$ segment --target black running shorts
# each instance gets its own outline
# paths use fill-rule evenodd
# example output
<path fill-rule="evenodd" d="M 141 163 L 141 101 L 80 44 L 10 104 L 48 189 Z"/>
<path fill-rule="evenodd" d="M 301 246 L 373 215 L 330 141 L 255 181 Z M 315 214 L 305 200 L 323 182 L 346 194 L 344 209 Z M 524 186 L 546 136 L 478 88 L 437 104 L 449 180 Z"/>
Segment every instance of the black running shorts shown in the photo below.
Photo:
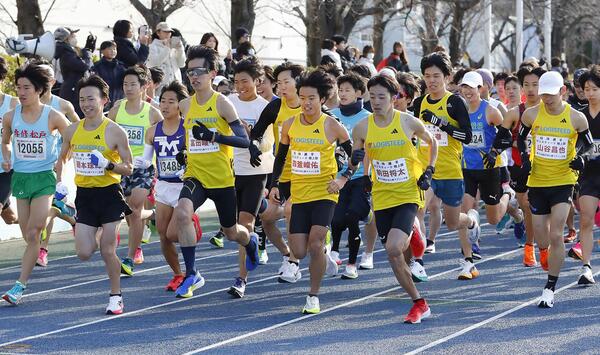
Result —
<path fill-rule="evenodd" d="M 296 204 L 295 202 L 292 206 L 289 230 L 291 234 L 309 234 L 311 227 L 317 225 L 326 227 L 331 224 L 336 203 L 331 200 L 318 200 L 309 202 Z"/>
<path fill-rule="evenodd" d="M 246 212 L 252 214 L 253 216 L 257 216 L 264 194 L 264 190 L 267 178 L 267 174 L 263 174 L 259 175 L 237 175 L 235 178 L 235 188 L 237 200 L 238 212 Z"/>
<path fill-rule="evenodd" d="M 485 203 L 487 205 L 497 205 L 499 202 L 503 194 L 501 184 L 500 168 L 494 168 L 492 169 L 479 170 L 471 169 L 464 169 L 463 174 L 465 185 L 465 193 L 466 193 L 475 198 L 479 189 L 481 198 Z"/>
<path fill-rule="evenodd" d="M 528 189 L 527 186 L 528 174 L 524 171 L 522 167 L 514 165 L 508 167 L 510 175 L 510 185 L 513 190 L 518 193 L 526 193 Z"/>
<path fill-rule="evenodd" d="M 77 187 L 75 202 L 76 212 L 76 222 L 97 228 L 103 225 L 119 221 L 132 212 L 126 202 L 121 186 L 117 184 L 113 184 L 105 187 L 90 187 L 92 188 Z"/>
<path fill-rule="evenodd" d="M 2 206 L 2 210 L 8 208 L 10 204 L 11 188 L 11 178 L 13 173 L 13 169 L 8 172 L 4 172 L 0 173 L 0 203 Z"/>
<path fill-rule="evenodd" d="M 561 203 L 567 203 L 571 205 L 573 193 L 573 185 L 562 185 L 564 186 L 546 187 L 529 187 L 528 196 L 531 212 L 535 215 L 547 215 L 551 213 L 551 208 L 555 205 Z"/>
<path fill-rule="evenodd" d="M 414 223 L 418 208 L 417 204 L 410 203 L 408 204 L 404 204 L 382 210 L 374 211 L 375 215 L 377 230 L 382 244 L 386 243 L 389 232 L 392 228 L 401 230 L 409 236 L 412 231 L 412 227 Z"/>
<path fill-rule="evenodd" d="M 212 188 L 210 189 L 203 187 L 201 183 L 195 178 L 188 178 L 184 180 L 183 187 L 180 194 L 179 199 L 187 198 L 192 201 L 194 210 L 198 209 L 207 199 L 211 199 L 214 202 L 221 226 L 227 228 L 234 226 L 237 222 L 237 208 L 235 187 L 233 186 L 222 188 Z"/>

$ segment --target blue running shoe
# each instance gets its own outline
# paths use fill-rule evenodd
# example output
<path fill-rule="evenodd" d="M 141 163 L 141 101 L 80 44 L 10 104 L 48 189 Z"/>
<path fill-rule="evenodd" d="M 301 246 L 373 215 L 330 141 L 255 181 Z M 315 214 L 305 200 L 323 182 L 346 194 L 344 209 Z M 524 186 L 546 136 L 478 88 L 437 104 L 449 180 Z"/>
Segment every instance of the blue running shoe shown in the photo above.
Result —
<path fill-rule="evenodd" d="M 510 223 L 512 218 L 507 212 L 498 223 L 495 228 L 496 230 L 496 234 L 502 234 L 505 229 L 508 229 L 511 223 Z"/>
<path fill-rule="evenodd" d="M 252 271 L 256 269 L 259 264 L 258 244 L 258 235 L 252 231 L 250 234 L 250 240 L 249 244 L 245 247 L 247 256 L 246 257 L 246 267 L 247 271 Z"/>
<path fill-rule="evenodd" d="M 14 286 L 7 292 L 2 296 L 3 299 L 13 305 L 17 305 L 20 301 L 23 295 L 23 293 L 26 288 L 26 286 L 19 281 L 16 281 Z"/>
<path fill-rule="evenodd" d="M 187 276 L 182 283 L 177 289 L 175 293 L 177 298 L 189 298 L 193 296 L 193 292 L 197 289 L 205 285 L 205 280 L 198 271 L 195 274 Z"/>
<path fill-rule="evenodd" d="M 526 238 L 524 222 L 522 220 L 522 222 L 514 224 L 514 235 L 517 240 L 517 245 L 518 243 L 519 247 L 524 247 Z"/>
<path fill-rule="evenodd" d="M 473 259 L 477 260 L 481 260 L 482 259 L 480 247 L 479 247 L 478 243 L 474 243 L 470 246 L 472 246 L 472 255 Z"/>

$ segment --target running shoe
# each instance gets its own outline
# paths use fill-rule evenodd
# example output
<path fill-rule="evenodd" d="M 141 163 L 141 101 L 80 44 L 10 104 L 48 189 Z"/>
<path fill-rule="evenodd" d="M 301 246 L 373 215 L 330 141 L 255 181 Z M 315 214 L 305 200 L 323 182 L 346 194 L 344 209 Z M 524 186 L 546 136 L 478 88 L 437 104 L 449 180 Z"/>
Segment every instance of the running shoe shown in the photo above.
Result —
<path fill-rule="evenodd" d="M 435 241 L 427 240 L 427 244 L 425 248 L 425 254 L 432 254 L 436 253 Z"/>
<path fill-rule="evenodd" d="M 555 292 L 550 289 L 544 288 L 541 296 L 537 304 L 539 308 L 552 308 L 554 303 L 554 293 Z"/>
<path fill-rule="evenodd" d="M 342 264 L 342 260 L 339 257 L 339 252 L 335 251 L 331 251 L 329 254 L 331 257 L 335 262 L 338 266 Z"/>
<path fill-rule="evenodd" d="M 359 267 L 359 269 L 367 269 L 369 270 L 374 268 L 373 259 L 373 253 L 371 253 L 363 252 L 361 256 Z"/>
<path fill-rule="evenodd" d="M 289 257 L 287 256 L 283 256 L 283 258 L 282 262 L 278 271 L 278 274 L 281 275 L 285 270 L 288 267 L 289 263 Z"/>
<path fill-rule="evenodd" d="M 128 258 L 124 258 L 121 262 L 121 274 L 123 274 L 129 276 L 133 276 L 133 271 L 134 267 L 133 264 L 134 264 L 132 259 Z"/>
<path fill-rule="evenodd" d="M 278 283 L 295 283 L 301 279 L 302 275 L 299 267 L 296 263 L 285 261 L 287 264 L 283 269 L 278 279 Z"/>
<path fill-rule="evenodd" d="M 580 276 L 578 280 L 578 285 L 590 286 L 596 283 L 595 282 L 593 275 L 592 270 L 588 265 L 584 265 L 581 270 L 581 272 Z"/>
<path fill-rule="evenodd" d="M 266 249 L 261 250 L 261 249 L 258 250 L 259 258 L 259 264 L 261 265 L 265 265 L 267 264 L 269 259 L 268 254 Z"/>
<path fill-rule="evenodd" d="M 20 301 L 23 295 L 24 290 L 26 289 L 26 285 L 22 284 L 20 281 L 16 281 L 14 286 L 1 297 L 7 302 L 13 305 L 17 305 Z"/>
<path fill-rule="evenodd" d="M 46 267 L 48 262 L 48 257 L 47 259 L 48 253 L 48 251 L 44 248 L 40 248 L 39 250 L 38 257 L 36 263 L 36 265 L 42 267 Z"/>
<path fill-rule="evenodd" d="M 468 233 L 469 239 L 471 243 L 477 243 L 479 239 L 481 233 L 481 229 L 479 223 L 479 214 L 476 210 L 472 209 L 470 209 L 467 213 L 467 214 L 474 223 L 473 227 L 469 228 L 468 229 Z"/>
<path fill-rule="evenodd" d="M 541 249 L 539 250 L 540 254 L 540 262 L 541 266 L 544 271 L 548 271 L 549 268 L 548 263 L 548 249 Z"/>
<path fill-rule="evenodd" d="M 317 296 L 307 296 L 306 299 L 306 303 L 302 310 L 303 315 L 304 314 L 316 314 L 320 313 L 320 307 L 319 300 Z"/>
<path fill-rule="evenodd" d="M 409 266 L 411 271 L 412 278 L 414 282 L 427 282 L 428 280 L 428 276 L 424 267 L 420 263 L 413 260 L 411 260 L 411 262 Z"/>
<path fill-rule="evenodd" d="M 240 277 L 237 277 L 235 280 L 233 285 L 229 288 L 228 293 L 229 294 L 233 296 L 235 298 L 241 298 L 243 297 L 245 293 L 245 289 L 247 282 L 247 281 Z"/>
<path fill-rule="evenodd" d="M 141 247 L 138 247 L 135 252 L 133 262 L 134 260 L 134 264 L 138 265 L 143 263 L 144 261 L 144 257 L 143 252 Z"/>
<path fill-rule="evenodd" d="M 524 221 L 522 221 L 522 222 L 514 224 L 514 235 L 517 241 L 517 244 L 519 248 L 525 247 L 524 246 L 526 241 L 525 228 Z"/>
<path fill-rule="evenodd" d="M 176 289 L 180 286 L 184 279 L 184 275 L 180 274 L 176 274 L 178 275 L 174 275 L 172 279 L 169 282 L 165 289 L 167 291 L 176 291 Z"/>
<path fill-rule="evenodd" d="M 328 276 L 333 277 L 337 275 L 338 271 L 338 265 L 336 261 L 332 258 L 331 253 L 326 253 L 326 270 L 325 274 Z"/>
<path fill-rule="evenodd" d="M 496 233 L 497 234 L 502 234 L 504 230 L 508 228 L 507 226 L 514 220 L 512 218 L 507 212 L 498 223 L 495 227 Z"/>
<path fill-rule="evenodd" d="M 122 296 L 110 296 L 109 301 L 109 303 L 106 309 L 106 314 L 109 315 L 115 315 L 122 314 L 124 309 L 124 305 L 123 303 Z"/>
<path fill-rule="evenodd" d="M 474 243 L 470 246 L 472 246 L 472 255 L 473 259 L 477 260 L 481 260 L 482 258 L 481 254 L 481 250 L 478 243 Z"/>
<path fill-rule="evenodd" d="M 412 307 L 407 315 L 404 320 L 404 323 L 412 324 L 421 323 L 421 320 L 427 318 L 431 316 L 431 311 L 427 303 L 423 298 L 414 302 Z"/>
<path fill-rule="evenodd" d="M 535 253 L 535 249 L 533 245 L 531 244 L 525 244 L 524 249 L 523 262 L 524 266 L 529 267 L 535 267 L 537 264 Z"/>
<path fill-rule="evenodd" d="M 198 271 L 195 274 L 187 276 L 175 292 L 177 298 L 189 298 L 193 296 L 193 292 L 197 289 L 205 285 L 205 280 Z"/>
<path fill-rule="evenodd" d="M 574 229 L 569 229 L 569 231 L 564 237 L 564 242 L 566 243 L 570 243 L 576 240 L 577 238 L 577 231 Z"/>
<path fill-rule="evenodd" d="M 347 264 L 343 273 L 341 277 L 341 279 L 354 279 L 358 278 L 358 274 L 356 265 L 352 264 Z"/>
<path fill-rule="evenodd" d="M 192 216 L 192 220 L 194 227 L 196 235 L 196 239 L 197 243 L 201 240 L 202 234 L 203 234 L 199 219 L 199 216 L 195 213 L 193 213 Z"/>
<path fill-rule="evenodd" d="M 250 239 L 249 244 L 245 246 L 246 252 L 246 267 L 247 271 L 252 271 L 256 269 L 259 264 L 258 243 L 258 235 L 252 231 L 250 234 Z"/>
<path fill-rule="evenodd" d="M 582 260 L 582 251 L 580 242 L 578 242 L 570 248 L 568 254 L 568 256 L 574 259 L 578 260 Z"/>
<path fill-rule="evenodd" d="M 225 235 L 224 234 L 222 230 L 219 230 L 214 236 L 210 238 L 209 242 L 215 247 L 220 249 L 224 247 L 224 243 L 223 243 Z"/>
<path fill-rule="evenodd" d="M 141 243 L 145 244 L 149 243 L 151 236 L 152 233 L 148 225 L 144 225 L 143 235 L 141 241 Z"/>
<path fill-rule="evenodd" d="M 474 263 L 465 260 L 461 260 L 461 265 L 462 269 L 458 276 L 459 281 L 460 280 L 470 280 L 475 278 L 479 276 L 479 272 L 474 264 Z"/>

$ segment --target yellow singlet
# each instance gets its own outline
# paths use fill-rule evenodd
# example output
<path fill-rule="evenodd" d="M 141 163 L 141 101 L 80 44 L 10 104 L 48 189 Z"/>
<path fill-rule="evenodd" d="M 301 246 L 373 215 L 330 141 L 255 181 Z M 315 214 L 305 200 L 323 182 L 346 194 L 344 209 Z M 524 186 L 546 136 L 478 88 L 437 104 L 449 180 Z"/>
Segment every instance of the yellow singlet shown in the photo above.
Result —
<path fill-rule="evenodd" d="M 101 152 L 105 158 L 114 163 L 120 163 L 120 157 L 117 151 L 110 150 L 106 142 L 106 126 L 110 123 L 109 119 L 105 118 L 96 130 L 90 131 L 86 130 L 84 126 L 86 119 L 82 119 L 79 123 L 72 137 L 71 142 L 72 153 L 75 170 L 75 182 L 76 186 L 85 188 L 96 187 L 105 187 L 114 184 L 119 184 L 121 180 L 121 176 L 112 171 L 97 167 L 92 164 L 90 158 L 90 152 L 95 149 Z"/>
<path fill-rule="evenodd" d="M 232 165 L 233 159 L 233 147 L 195 139 L 192 134 L 192 129 L 196 122 L 202 122 L 206 127 L 223 135 L 232 135 L 233 133 L 227 121 L 218 114 L 216 104 L 219 93 L 215 92 L 209 100 L 203 105 L 199 105 L 196 100 L 196 95 L 191 96 L 190 107 L 184 121 L 184 126 L 186 133 L 187 165 L 184 178 L 194 178 L 200 182 L 204 188 L 221 188 L 234 186 L 234 177 Z"/>
<path fill-rule="evenodd" d="M 278 148 L 280 138 L 282 126 L 285 121 L 292 117 L 297 115 L 301 113 L 301 107 L 293 108 L 289 107 L 285 98 L 281 96 L 281 106 L 278 113 L 273 129 L 276 151 Z M 280 182 L 289 182 L 291 177 L 291 167 L 290 165 L 291 159 L 288 151 L 288 155 L 286 157 L 286 162 L 280 178 Z"/>
<path fill-rule="evenodd" d="M 462 169 L 461 167 L 463 147 L 461 142 L 451 137 L 445 132 L 438 128 L 438 127 L 427 122 L 424 122 L 426 128 L 434 137 L 437 141 L 438 145 L 438 157 L 435 172 L 433 178 L 437 180 L 463 179 Z M 452 94 L 448 92 L 435 104 L 428 103 L 429 94 L 422 99 L 419 115 L 421 118 L 424 111 L 428 109 L 440 118 L 446 119 L 452 126 L 459 127 L 458 122 L 450 117 L 447 108 L 447 103 L 448 99 Z M 423 167 L 428 166 L 429 156 L 429 146 L 419 139 L 418 146 L 418 157 Z"/>
<path fill-rule="evenodd" d="M 327 200 L 338 201 L 338 194 L 330 194 L 327 190 L 328 184 L 337 175 L 337 165 L 335 159 L 335 142 L 330 143 L 326 137 L 324 123 L 328 116 L 323 113 L 316 122 L 310 125 L 306 125 L 301 122 L 301 114 L 297 114 L 288 132 L 290 140 L 291 174 L 291 195 L 294 203 L 302 203 L 320 200 Z"/>
<path fill-rule="evenodd" d="M 143 102 L 143 108 L 138 114 L 128 114 L 125 108 L 128 100 L 123 100 L 120 104 L 116 117 L 115 122 L 119 124 L 126 131 L 133 158 L 143 156 L 144 151 L 145 133 L 150 126 L 150 112 L 151 106 L 148 102 Z"/>
<path fill-rule="evenodd" d="M 368 122 L 367 135 L 365 141 L 365 149 L 370 161 L 373 180 L 372 194 L 373 198 L 373 207 L 375 211 L 415 202 L 420 208 L 424 206 L 423 194 L 417 185 L 417 181 L 422 171 L 421 164 L 417 156 L 417 150 L 402 129 L 400 111 L 395 111 L 392 121 L 387 127 L 379 127 L 375 122 L 373 113 L 368 116 Z"/>
<path fill-rule="evenodd" d="M 574 185 L 578 177 L 577 173 L 568 166 L 576 154 L 576 143 L 578 135 L 571 122 L 571 106 L 565 103 L 565 109 L 559 115 L 552 115 L 547 112 L 543 104 L 540 104 L 538 114 L 531 128 L 532 144 L 532 166 L 527 185 L 531 187 L 548 187 L 568 185 Z"/>

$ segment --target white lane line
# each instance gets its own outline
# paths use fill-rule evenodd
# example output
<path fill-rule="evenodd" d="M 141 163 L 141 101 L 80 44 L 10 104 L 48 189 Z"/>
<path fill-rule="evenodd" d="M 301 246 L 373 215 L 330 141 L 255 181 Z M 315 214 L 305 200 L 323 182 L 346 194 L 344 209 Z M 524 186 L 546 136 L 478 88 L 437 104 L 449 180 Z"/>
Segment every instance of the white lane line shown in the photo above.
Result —
<path fill-rule="evenodd" d="M 8 342 L 0 344 L 0 348 L 10 345 L 40 338 L 47 336 L 80 328 L 121 318 L 135 315 L 147 311 L 156 309 L 175 304 L 188 301 L 199 298 L 205 297 L 210 295 L 227 291 L 229 287 L 224 288 L 197 295 L 189 298 L 177 299 L 173 301 L 152 306 L 125 313 L 118 315 L 108 316 L 95 320 L 55 330 L 18 339 Z M 267 277 L 246 283 L 248 285 L 265 282 L 279 277 L 279 274 Z M 385 249 L 374 250 L 373 254 L 385 251 Z M 299 271 L 304 271 L 309 270 L 307 266 Z M 345 261 L 349 258 L 345 258 L 341 261 Z"/>
<path fill-rule="evenodd" d="M 216 343 L 188 352 L 183 355 L 190 355 L 210 350 L 244 339 L 266 332 L 292 324 L 324 314 L 331 312 L 338 309 L 356 304 L 379 296 L 396 290 L 401 290 L 401 285 L 372 294 L 368 295 L 358 299 L 352 300 L 324 310 L 317 314 L 312 314 L 306 315 L 283 322 L 272 325 L 271 326 L 247 333 Z M 520 251 L 520 249 L 516 249 L 490 257 L 476 263 L 474 264 L 479 264 L 506 256 L 514 253 Z M 439 277 L 462 269 L 458 267 L 428 277 L 431 279 Z"/>
<path fill-rule="evenodd" d="M 511 314 L 532 304 L 536 303 L 540 299 L 537 297 L 522 303 L 510 309 L 461 330 L 439 339 L 433 342 L 405 354 L 409 355 L 417 354 L 455 338 L 488 324 L 505 316 Z M 563 291 L 576 285 L 578 281 L 576 281 L 562 287 L 555 291 L 555 295 Z M 597 277 L 600 273 L 600 270 L 593 275 Z"/>

